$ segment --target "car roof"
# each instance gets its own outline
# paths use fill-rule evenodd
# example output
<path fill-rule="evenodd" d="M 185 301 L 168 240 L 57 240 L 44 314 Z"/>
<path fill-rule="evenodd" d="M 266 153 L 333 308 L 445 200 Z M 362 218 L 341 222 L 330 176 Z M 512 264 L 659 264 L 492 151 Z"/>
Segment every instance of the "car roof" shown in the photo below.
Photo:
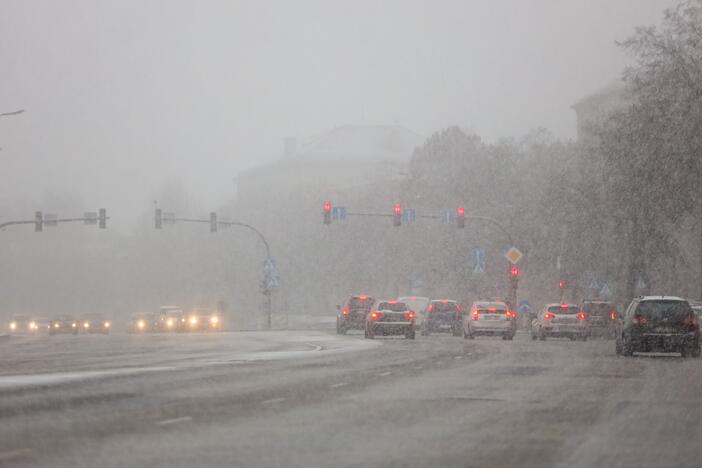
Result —
<path fill-rule="evenodd" d="M 675 301 L 680 301 L 687 302 L 687 300 L 683 298 L 675 296 L 666 296 L 661 295 L 657 296 L 642 296 L 637 299 L 642 302 L 647 301 L 658 301 L 662 300 Z"/>
<path fill-rule="evenodd" d="M 490 307 L 503 306 L 507 307 L 507 303 L 500 301 L 477 301 L 473 303 L 474 308 L 475 307 Z"/>
<path fill-rule="evenodd" d="M 401 296 L 396 299 L 398 300 L 424 300 L 428 301 L 431 300 L 427 297 L 419 296 Z"/>
<path fill-rule="evenodd" d="M 584 300 L 581 302 L 585 303 L 602 304 L 612 304 L 612 302 L 611 301 L 599 300 Z"/>
<path fill-rule="evenodd" d="M 578 307 L 580 307 L 576 304 L 564 303 L 550 303 L 552 304 L 547 304 L 546 303 L 545 308 L 556 307 L 567 306 L 563 308 Z"/>
<path fill-rule="evenodd" d="M 457 303 L 457 301 L 456 300 L 448 299 L 434 299 L 430 301 L 433 303 L 439 302 L 442 303 Z"/>
<path fill-rule="evenodd" d="M 401 301 L 394 299 L 384 299 L 380 300 L 376 300 L 375 302 L 379 304 L 380 303 L 395 303 L 402 304 L 406 306 L 407 304 L 402 301 Z"/>

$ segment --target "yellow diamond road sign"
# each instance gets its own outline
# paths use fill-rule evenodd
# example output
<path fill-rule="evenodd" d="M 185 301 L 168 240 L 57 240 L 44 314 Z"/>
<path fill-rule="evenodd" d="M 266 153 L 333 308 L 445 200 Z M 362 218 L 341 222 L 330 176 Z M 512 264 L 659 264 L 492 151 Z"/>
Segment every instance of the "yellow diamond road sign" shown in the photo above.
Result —
<path fill-rule="evenodd" d="M 523 257 L 523 253 L 518 249 L 515 247 L 511 247 L 507 252 L 505 255 L 508 260 L 513 264 L 515 264 Z"/>

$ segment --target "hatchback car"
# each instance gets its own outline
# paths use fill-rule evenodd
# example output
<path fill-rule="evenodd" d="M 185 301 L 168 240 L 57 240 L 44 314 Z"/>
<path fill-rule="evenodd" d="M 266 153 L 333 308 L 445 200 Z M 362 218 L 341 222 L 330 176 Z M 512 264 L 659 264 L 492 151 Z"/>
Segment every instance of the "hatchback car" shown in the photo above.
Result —
<path fill-rule="evenodd" d="M 421 334 L 427 336 L 433 332 L 449 332 L 456 336 L 461 336 L 461 315 L 462 313 L 460 304 L 454 300 L 442 299 L 444 300 L 432 300 L 427 307 L 422 321 Z"/>
<path fill-rule="evenodd" d="M 678 352 L 684 357 L 700 357 L 700 328 L 699 319 L 687 301 L 679 297 L 667 296 L 644 296 L 633 300 L 626 310 L 622 321 L 618 324 L 615 349 L 618 355 L 630 356 L 637 352 Z"/>
<path fill-rule="evenodd" d="M 586 300 L 581 303 L 581 312 L 585 314 L 587 318 L 591 336 L 602 336 L 611 338 L 615 336 L 616 327 L 618 316 L 616 307 L 613 303 L 605 301 Z"/>
<path fill-rule="evenodd" d="M 573 304 L 563 304 L 556 303 L 546 305 L 541 313 L 532 321 L 531 334 L 533 340 L 539 339 L 544 341 L 548 337 L 566 337 L 572 340 L 580 340 L 585 341 L 589 334 L 589 328 L 587 320 L 587 315 L 580 311 L 580 307 Z"/>
<path fill-rule="evenodd" d="M 476 302 L 472 305 L 470 315 L 463 318 L 462 323 L 463 323 L 462 330 L 464 338 L 473 338 L 478 335 L 501 336 L 505 340 L 512 340 L 516 333 L 516 314 L 503 302 Z"/>
<path fill-rule="evenodd" d="M 415 313 L 409 309 L 407 305 L 401 302 L 393 300 L 384 300 L 375 302 L 366 317 L 364 330 L 366 338 L 372 339 L 377 335 L 387 336 L 392 335 L 403 335 L 408 339 L 415 339 Z"/>
<path fill-rule="evenodd" d="M 336 322 L 336 329 L 338 334 L 346 334 L 348 330 L 356 329 L 357 330 L 364 330 L 366 317 L 376 299 L 366 295 L 355 295 L 348 298 L 343 305 L 338 305 L 337 308 L 339 311 Z"/>

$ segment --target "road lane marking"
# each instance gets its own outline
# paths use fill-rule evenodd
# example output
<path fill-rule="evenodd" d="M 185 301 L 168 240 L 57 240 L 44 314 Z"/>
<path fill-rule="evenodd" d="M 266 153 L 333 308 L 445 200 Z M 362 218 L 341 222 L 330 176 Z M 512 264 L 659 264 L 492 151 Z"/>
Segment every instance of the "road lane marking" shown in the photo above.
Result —
<path fill-rule="evenodd" d="M 262 404 L 266 404 L 267 405 L 280 403 L 286 400 L 286 398 L 282 398 L 275 398 L 263 401 Z"/>
<path fill-rule="evenodd" d="M 188 422 L 192 420 L 193 419 L 189 416 L 183 416 L 185 417 L 180 417 L 176 418 L 168 419 L 156 422 L 157 425 L 162 426 L 166 426 L 180 423 L 184 422 Z"/>
<path fill-rule="evenodd" d="M 157 372 L 172 371 L 178 369 L 175 367 L 136 367 L 134 368 L 120 368 L 97 371 L 82 371 L 54 373 L 15 375 L 0 376 L 0 390 L 28 387 L 47 386 L 79 381 L 92 380 L 113 377 L 138 375 L 146 373 Z"/>
<path fill-rule="evenodd" d="M 347 385 L 347 383 L 345 382 L 341 382 L 337 383 L 329 385 L 330 388 L 339 388 Z"/>
<path fill-rule="evenodd" d="M 386 372 L 385 372 L 378 374 L 378 375 L 382 377 L 388 376 L 394 373 L 390 371 Z"/>
<path fill-rule="evenodd" d="M 19 448 L 0 452 L 0 463 L 15 461 L 31 458 L 32 454 L 32 450 L 28 448 Z"/>

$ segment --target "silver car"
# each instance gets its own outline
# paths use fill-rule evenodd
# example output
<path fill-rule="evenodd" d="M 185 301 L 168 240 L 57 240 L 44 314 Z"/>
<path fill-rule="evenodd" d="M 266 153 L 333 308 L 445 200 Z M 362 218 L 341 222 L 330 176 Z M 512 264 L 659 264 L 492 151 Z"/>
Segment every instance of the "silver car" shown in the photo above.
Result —
<path fill-rule="evenodd" d="M 586 313 L 581 312 L 579 305 L 554 303 L 545 306 L 541 313 L 539 313 L 532 323 L 531 335 L 533 340 L 539 339 L 544 340 L 548 337 L 566 337 L 572 340 L 577 340 L 586 341 L 589 334 L 589 326 Z"/>
<path fill-rule="evenodd" d="M 366 316 L 365 325 L 365 338 L 372 339 L 377 335 L 387 336 L 390 335 L 403 335 L 408 339 L 415 339 L 415 313 L 404 303 L 394 300 L 381 300 L 374 303 L 371 309 Z"/>
<path fill-rule="evenodd" d="M 506 303 L 498 301 L 492 302 L 475 302 L 471 307 L 470 313 L 463 316 L 463 337 L 472 339 L 477 335 L 502 336 L 503 340 L 512 340 L 516 332 L 516 314 L 510 310 Z"/>

